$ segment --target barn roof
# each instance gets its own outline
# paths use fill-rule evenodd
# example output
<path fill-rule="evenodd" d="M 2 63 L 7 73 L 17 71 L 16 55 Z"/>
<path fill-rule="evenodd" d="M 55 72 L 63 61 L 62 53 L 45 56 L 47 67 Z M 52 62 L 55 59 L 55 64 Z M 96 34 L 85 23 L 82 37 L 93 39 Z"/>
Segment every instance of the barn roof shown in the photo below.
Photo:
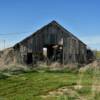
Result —
<path fill-rule="evenodd" d="M 69 31 L 63 27 L 55 21 L 52 21 L 52 23 L 54 23 L 63 31 L 67 34 L 75 39 L 79 40 L 79 41 L 85 45 L 87 45 L 78 38 Z"/>
<path fill-rule="evenodd" d="M 65 33 L 72 37 L 73 38 L 78 40 L 85 45 L 87 44 L 84 43 L 78 38 L 66 29 L 59 24 L 59 23 L 54 20 L 48 24 L 44 26 L 38 30 L 36 32 L 32 33 L 33 34 L 29 36 L 20 42 L 16 44 L 16 45 L 23 42 L 27 40 L 42 30 L 47 27 L 54 24 L 55 25 Z"/>

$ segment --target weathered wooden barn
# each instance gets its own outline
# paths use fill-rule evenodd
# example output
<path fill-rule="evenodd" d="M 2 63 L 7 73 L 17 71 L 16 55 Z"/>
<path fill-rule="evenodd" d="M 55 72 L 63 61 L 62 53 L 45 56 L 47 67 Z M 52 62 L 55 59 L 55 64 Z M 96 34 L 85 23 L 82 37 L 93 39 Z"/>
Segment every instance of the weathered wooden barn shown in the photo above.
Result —
<path fill-rule="evenodd" d="M 46 25 L 34 33 L 30 36 L 26 38 L 20 42 L 18 43 L 14 46 L 14 50 L 16 54 L 17 61 L 20 63 L 29 64 L 34 64 L 38 62 L 38 61 L 49 62 L 58 62 L 63 64 L 72 63 L 86 63 L 87 49 L 87 48 L 86 44 L 81 41 L 70 32 L 64 28 L 55 21 L 52 21 L 52 22 Z"/>

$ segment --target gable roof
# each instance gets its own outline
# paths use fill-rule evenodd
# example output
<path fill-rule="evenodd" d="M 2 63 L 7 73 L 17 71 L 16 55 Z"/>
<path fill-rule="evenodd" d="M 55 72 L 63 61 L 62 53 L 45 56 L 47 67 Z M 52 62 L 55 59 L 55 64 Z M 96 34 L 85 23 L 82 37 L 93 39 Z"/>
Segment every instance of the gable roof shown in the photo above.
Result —
<path fill-rule="evenodd" d="M 55 25 L 62 30 L 62 32 L 66 33 L 67 34 L 71 37 L 78 40 L 85 45 L 87 45 L 80 40 L 80 39 L 75 36 L 70 32 L 59 24 L 59 23 L 54 20 L 52 21 L 48 24 L 44 26 L 38 30 L 36 32 L 32 33 L 33 34 L 29 36 L 18 43 L 16 45 L 25 41 L 36 34 L 40 31 L 47 27 L 51 25 Z"/>
<path fill-rule="evenodd" d="M 71 37 L 78 40 L 85 45 L 87 45 L 83 42 L 78 38 L 69 31 L 62 26 L 58 23 L 56 21 L 52 21 L 52 23 L 55 23 L 60 29 Z"/>

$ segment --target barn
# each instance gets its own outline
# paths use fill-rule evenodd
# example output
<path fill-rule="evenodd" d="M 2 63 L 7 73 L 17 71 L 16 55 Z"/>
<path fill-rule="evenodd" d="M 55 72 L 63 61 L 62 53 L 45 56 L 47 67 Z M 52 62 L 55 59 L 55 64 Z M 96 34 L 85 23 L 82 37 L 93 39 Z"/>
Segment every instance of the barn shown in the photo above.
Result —
<path fill-rule="evenodd" d="M 87 59 L 86 57 L 87 55 L 87 45 L 80 40 L 70 32 L 61 26 L 58 22 L 54 21 L 51 22 L 40 29 L 38 30 L 34 33 L 20 42 L 13 46 L 16 56 L 17 62 L 24 64 L 35 64 L 40 61 L 49 63 L 58 62 L 62 64 L 75 63 L 79 63 L 81 64 L 86 63 Z"/>

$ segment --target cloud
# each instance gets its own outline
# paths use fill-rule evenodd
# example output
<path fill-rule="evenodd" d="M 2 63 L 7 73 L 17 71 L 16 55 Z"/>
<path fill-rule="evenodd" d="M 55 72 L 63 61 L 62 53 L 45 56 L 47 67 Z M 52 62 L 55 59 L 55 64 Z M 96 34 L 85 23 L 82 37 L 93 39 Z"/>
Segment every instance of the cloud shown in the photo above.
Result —
<path fill-rule="evenodd" d="M 89 36 L 87 37 L 82 37 L 81 39 L 87 43 L 88 44 L 100 44 L 100 36 Z"/>
<path fill-rule="evenodd" d="M 6 48 L 8 48 L 14 45 L 15 43 L 15 41 L 2 40 L 0 40 L 0 50 L 2 50 Z"/>
<path fill-rule="evenodd" d="M 84 41 L 86 44 L 94 49 L 100 50 L 100 36 L 89 36 L 85 37 L 80 37 L 82 41 Z"/>

